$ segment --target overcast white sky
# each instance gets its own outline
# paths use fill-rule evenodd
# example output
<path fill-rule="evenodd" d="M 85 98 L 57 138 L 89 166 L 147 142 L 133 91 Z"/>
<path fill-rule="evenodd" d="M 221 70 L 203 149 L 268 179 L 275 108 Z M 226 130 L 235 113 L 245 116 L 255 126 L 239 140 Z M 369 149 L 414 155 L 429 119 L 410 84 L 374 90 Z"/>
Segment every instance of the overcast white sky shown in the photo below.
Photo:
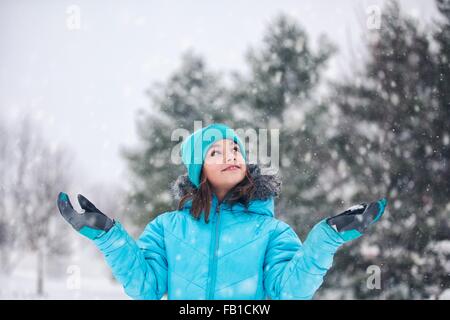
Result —
<path fill-rule="evenodd" d="M 354 63 L 352 55 L 361 48 L 361 38 L 366 21 L 365 10 L 372 5 L 381 5 L 384 0 L 316 0 L 290 1 L 286 0 L 208 1 L 73 1 L 1 0 L 0 8 L 0 115 L 10 121 L 24 112 L 29 113 L 41 123 L 49 140 L 56 144 L 64 143 L 74 151 L 76 167 L 80 170 L 74 176 L 87 178 L 89 182 L 120 183 L 125 180 L 125 162 L 118 156 L 119 145 L 134 145 L 137 140 L 135 129 L 135 116 L 138 108 L 145 108 L 150 104 L 143 92 L 155 81 L 163 81 L 179 65 L 181 53 L 190 48 L 204 56 L 212 69 L 224 71 L 243 69 L 244 53 L 248 47 L 260 43 L 266 24 L 279 12 L 291 13 L 307 30 L 313 45 L 321 33 L 327 34 L 340 48 L 340 54 L 333 59 L 329 72 L 330 76 L 337 75 Z M 433 0 L 401 0 L 404 10 L 429 22 L 436 11 Z M 72 4 L 80 8 L 80 30 L 71 30 L 67 27 L 68 9 Z"/>

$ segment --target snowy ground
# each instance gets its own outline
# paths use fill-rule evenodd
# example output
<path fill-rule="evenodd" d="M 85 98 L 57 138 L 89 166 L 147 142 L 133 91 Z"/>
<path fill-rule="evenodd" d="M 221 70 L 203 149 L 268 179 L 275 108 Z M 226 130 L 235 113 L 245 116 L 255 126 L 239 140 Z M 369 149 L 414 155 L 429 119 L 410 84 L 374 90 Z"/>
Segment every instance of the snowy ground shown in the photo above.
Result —
<path fill-rule="evenodd" d="M 114 280 L 102 256 L 92 244 L 83 239 L 79 239 L 74 247 L 74 254 L 67 258 L 54 258 L 48 261 L 46 269 L 47 270 L 44 285 L 44 295 L 39 297 L 36 293 L 36 256 L 32 253 L 24 253 L 24 257 L 20 261 L 12 273 L 8 275 L 0 273 L 0 299 L 129 299 L 123 291 L 122 287 Z"/>
<path fill-rule="evenodd" d="M 41 296 L 36 295 L 36 286 L 35 275 L 27 271 L 16 272 L 11 276 L 0 275 L 0 281 L 1 285 L 0 294 L 0 299 L 55 299 L 59 300 L 86 299 L 90 300 L 95 299 L 128 299 L 121 291 L 121 288 L 107 279 L 97 278 L 83 278 L 82 286 L 78 289 L 68 289 L 65 279 L 47 278 L 45 284 L 45 294 Z"/>

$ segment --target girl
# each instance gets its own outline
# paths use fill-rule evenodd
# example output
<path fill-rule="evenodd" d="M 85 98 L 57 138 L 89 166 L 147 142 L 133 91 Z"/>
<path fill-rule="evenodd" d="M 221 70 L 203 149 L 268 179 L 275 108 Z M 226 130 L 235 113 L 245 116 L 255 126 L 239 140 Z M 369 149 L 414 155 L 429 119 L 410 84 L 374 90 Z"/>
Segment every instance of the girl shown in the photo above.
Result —
<path fill-rule="evenodd" d="M 82 195 L 77 195 L 80 205 L 85 211 L 82 215 L 74 210 L 67 195 L 61 192 L 58 197 L 57 205 L 62 215 L 77 231 L 91 239 L 103 254 L 115 277 L 123 285 L 125 293 L 136 299 L 161 299 L 165 293 L 169 299 L 311 299 L 321 284 L 324 276 L 332 264 L 333 256 L 340 246 L 362 235 L 368 227 L 379 219 L 384 211 L 386 199 L 354 206 L 338 215 L 321 221 L 312 228 L 304 244 L 288 224 L 276 218 L 274 212 L 274 199 L 279 195 L 281 183 L 278 175 L 263 175 L 257 165 L 248 163 L 242 142 L 232 129 L 223 124 L 212 124 L 193 133 L 182 143 L 181 158 L 188 172 L 176 180 L 172 188 L 175 195 L 180 198 L 178 209 L 160 214 L 148 224 L 137 241 L 131 238 L 119 222 L 110 219 Z"/>

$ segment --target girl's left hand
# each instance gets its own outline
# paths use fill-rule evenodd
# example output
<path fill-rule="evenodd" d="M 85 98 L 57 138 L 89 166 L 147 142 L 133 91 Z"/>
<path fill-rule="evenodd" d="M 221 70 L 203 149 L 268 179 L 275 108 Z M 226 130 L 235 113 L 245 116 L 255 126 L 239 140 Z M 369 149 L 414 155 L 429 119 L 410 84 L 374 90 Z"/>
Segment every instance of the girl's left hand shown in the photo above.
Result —
<path fill-rule="evenodd" d="M 351 207 L 339 214 L 330 218 L 326 219 L 327 223 L 336 231 L 337 231 L 344 240 L 347 241 L 353 240 L 359 237 L 366 232 L 367 228 L 379 220 L 383 214 L 388 200 L 384 198 L 377 201 L 369 203 L 370 204 L 363 203 Z"/>

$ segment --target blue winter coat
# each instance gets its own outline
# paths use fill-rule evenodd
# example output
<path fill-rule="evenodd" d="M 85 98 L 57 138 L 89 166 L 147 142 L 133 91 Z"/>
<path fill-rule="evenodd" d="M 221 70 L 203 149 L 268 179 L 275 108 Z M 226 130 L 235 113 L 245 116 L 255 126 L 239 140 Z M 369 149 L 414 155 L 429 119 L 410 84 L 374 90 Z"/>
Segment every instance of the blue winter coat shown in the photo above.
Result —
<path fill-rule="evenodd" d="M 344 242 L 340 235 L 323 220 L 312 229 L 303 244 L 294 231 L 288 224 L 276 218 L 274 214 L 274 201 L 279 183 L 271 176 L 261 175 L 259 169 L 252 169 L 257 192 L 247 208 L 241 203 L 231 205 L 225 202 L 220 203 L 214 194 L 208 223 L 204 222 L 203 212 L 200 220 L 195 220 L 189 211 L 191 201 L 187 202 L 183 209 L 162 213 L 149 223 L 137 241 L 130 237 L 119 221 L 101 238 L 93 240 L 105 257 L 115 277 L 123 286 L 126 294 L 135 299 L 161 299 L 166 292 L 169 299 L 311 299 L 323 281 L 323 277 L 331 266 L 334 254 Z M 183 183 L 178 184 L 182 194 L 186 192 L 187 179 L 184 175 Z"/>

